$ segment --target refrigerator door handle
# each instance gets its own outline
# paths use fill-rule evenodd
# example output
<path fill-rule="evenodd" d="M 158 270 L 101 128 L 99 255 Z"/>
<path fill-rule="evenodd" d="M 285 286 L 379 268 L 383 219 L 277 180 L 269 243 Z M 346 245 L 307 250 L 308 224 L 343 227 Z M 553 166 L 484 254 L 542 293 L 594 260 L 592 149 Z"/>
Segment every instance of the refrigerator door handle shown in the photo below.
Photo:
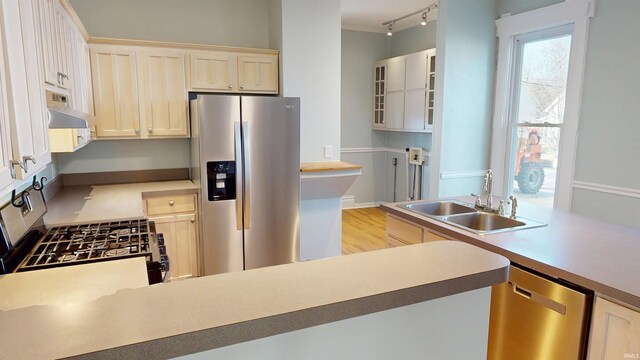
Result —
<path fill-rule="evenodd" d="M 249 130 L 249 126 L 248 122 L 242 121 L 242 141 L 244 149 L 244 156 L 243 160 L 244 168 L 243 167 L 244 175 L 244 186 L 243 190 L 244 206 L 244 229 L 250 229 L 250 180 L 251 168 L 250 153 Z"/>
<path fill-rule="evenodd" d="M 234 122 L 234 142 L 236 166 L 236 224 L 237 230 L 242 230 L 243 226 L 243 200 L 244 196 L 243 183 L 243 159 L 242 154 L 241 131 L 240 122 Z"/>

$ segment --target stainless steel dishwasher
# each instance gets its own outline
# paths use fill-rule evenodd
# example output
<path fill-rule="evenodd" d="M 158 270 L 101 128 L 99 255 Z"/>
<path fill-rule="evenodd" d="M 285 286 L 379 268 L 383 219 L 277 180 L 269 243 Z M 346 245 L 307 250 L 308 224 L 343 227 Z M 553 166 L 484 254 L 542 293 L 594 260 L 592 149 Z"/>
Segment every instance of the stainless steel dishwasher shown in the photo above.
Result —
<path fill-rule="evenodd" d="M 524 269 L 518 265 L 511 264 L 509 281 L 493 287 L 492 292 L 488 351 L 488 360 L 499 359 L 584 359 L 586 352 L 586 341 L 593 294 L 586 289 Z"/>

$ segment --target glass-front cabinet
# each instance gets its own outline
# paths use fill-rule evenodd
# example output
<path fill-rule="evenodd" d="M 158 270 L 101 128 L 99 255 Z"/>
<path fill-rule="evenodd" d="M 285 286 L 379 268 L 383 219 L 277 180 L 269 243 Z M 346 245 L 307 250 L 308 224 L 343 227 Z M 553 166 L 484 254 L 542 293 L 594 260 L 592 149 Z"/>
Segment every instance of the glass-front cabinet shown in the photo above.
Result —
<path fill-rule="evenodd" d="M 374 79 L 373 85 L 374 89 L 373 108 L 373 129 L 380 130 L 410 132 L 423 132 L 428 133 L 433 132 L 435 92 L 435 58 L 436 54 L 435 48 L 379 61 L 374 64 Z"/>

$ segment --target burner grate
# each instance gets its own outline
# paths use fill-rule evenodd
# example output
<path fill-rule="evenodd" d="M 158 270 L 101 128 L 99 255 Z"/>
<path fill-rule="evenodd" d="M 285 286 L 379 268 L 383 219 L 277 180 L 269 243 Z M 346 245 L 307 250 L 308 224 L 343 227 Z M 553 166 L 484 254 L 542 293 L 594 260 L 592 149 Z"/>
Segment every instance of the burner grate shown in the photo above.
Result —
<path fill-rule="evenodd" d="M 50 267 L 84 263 L 138 256 L 146 256 L 148 261 L 151 261 L 152 253 L 150 241 L 153 235 L 147 219 L 135 219 L 115 222 L 62 226 L 52 228 L 48 230 L 43 239 L 28 257 L 19 270 L 32 270 Z"/>

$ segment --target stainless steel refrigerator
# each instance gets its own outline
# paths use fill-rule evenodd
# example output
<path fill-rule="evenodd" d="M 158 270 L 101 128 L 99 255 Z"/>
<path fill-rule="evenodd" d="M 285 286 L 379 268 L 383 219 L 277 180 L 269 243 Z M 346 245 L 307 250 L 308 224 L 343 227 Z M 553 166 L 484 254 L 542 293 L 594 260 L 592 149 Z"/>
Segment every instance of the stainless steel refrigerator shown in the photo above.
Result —
<path fill-rule="evenodd" d="M 199 197 L 199 207 L 201 274 L 208 275 L 293 262 L 299 260 L 300 144 L 299 98 L 211 95 L 200 94 L 190 102 L 192 135 L 191 143 L 192 179 L 200 188 Z"/>

